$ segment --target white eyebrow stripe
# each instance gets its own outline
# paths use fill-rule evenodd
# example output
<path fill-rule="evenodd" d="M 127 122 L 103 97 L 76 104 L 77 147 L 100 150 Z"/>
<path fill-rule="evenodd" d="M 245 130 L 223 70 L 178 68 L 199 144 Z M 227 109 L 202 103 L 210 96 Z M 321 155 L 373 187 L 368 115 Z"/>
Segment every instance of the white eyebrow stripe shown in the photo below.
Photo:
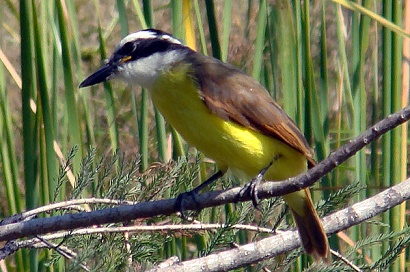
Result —
<path fill-rule="evenodd" d="M 151 39 L 156 38 L 166 40 L 172 43 L 177 44 L 182 44 L 179 40 L 167 34 L 158 35 L 158 33 L 148 30 L 143 30 L 138 32 L 130 34 L 124 38 L 123 38 L 119 44 L 119 46 L 121 46 L 128 42 L 133 41 L 139 39 Z"/>
<path fill-rule="evenodd" d="M 182 44 L 181 41 L 180 41 L 177 39 L 169 35 L 162 35 L 162 39 L 163 37 L 164 39 L 169 41 L 175 44 Z"/>

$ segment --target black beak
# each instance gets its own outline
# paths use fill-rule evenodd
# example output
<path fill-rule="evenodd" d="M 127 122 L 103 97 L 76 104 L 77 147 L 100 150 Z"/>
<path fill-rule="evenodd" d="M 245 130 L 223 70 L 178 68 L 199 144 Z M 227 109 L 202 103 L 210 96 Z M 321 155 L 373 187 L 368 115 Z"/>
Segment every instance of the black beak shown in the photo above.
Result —
<path fill-rule="evenodd" d="M 98 70 L 86 78 L 79 86 L 79 88 L 81 88 L 94 85 L 102 82 L 107 81 L 112 78 L 112 77 L 117 71 L 117 67 L 111 63 L 107 63 L 102 67 Z"/>

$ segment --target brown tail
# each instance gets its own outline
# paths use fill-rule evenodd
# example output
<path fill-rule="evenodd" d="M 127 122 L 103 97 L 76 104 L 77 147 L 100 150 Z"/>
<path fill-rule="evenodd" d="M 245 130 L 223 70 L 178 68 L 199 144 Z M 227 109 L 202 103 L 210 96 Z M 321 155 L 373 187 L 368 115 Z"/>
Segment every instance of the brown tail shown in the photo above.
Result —
<path fill-rule="evenodd" d="M 317 260 L 322 260 L 327 263 L 330 263 L 331 259 L 327 236 L 324 230 L 319 217 L 312 202 L 309 189 L 305 189 L 300 191 L 284 196 L 285 201 L 289 204 L 296 223 L 303 246 L 306 252 Z"/>

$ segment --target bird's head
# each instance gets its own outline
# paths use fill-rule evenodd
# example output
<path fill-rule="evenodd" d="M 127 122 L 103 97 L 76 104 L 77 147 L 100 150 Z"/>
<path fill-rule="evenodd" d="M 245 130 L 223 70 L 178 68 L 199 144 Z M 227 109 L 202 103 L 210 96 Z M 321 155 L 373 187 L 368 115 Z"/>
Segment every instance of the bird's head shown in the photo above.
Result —
<path fill-rule="evenodd" d="M 155 82 L 160 73 L 171 65 L 182 60 L 190 49 L 168 33 L 154 29 L 146 29 L 129 35 L 122 39 L 105 65 L 85 79 L 79 86 L 81 88 L 97 84 L 115 78 L 121 78 L 128 83 L 132 84 L 136 84 L 149 89 Z"/>

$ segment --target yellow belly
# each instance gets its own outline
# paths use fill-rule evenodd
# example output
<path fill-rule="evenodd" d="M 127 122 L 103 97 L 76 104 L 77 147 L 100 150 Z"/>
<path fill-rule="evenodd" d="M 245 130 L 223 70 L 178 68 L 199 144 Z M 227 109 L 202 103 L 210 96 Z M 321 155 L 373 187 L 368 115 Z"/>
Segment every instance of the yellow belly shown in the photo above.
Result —
<path fill-rule="evenodd" d="M 265 175 L 266 180 L 282 180 L 306 171 L 307 167 L 306 158 L 300 153 L 280 141 L 262 134 L 252 129 L 241 126 L 234 122 L 224 120 L 211 113 L 200 98 L 198 91 L 190 78 L 186 78 L 183 70 L 175 71 L 164 75 L 150 91 L 153 103 L 163 115 L 169 124 L 173 126 L 189 144 L 195 147 L 217 163 L 219 168 L 223 171 L 230 169 L 237 175 L 245 175 L 249 177 L 253 177 L 273 161 L 272 165 Z"/>

